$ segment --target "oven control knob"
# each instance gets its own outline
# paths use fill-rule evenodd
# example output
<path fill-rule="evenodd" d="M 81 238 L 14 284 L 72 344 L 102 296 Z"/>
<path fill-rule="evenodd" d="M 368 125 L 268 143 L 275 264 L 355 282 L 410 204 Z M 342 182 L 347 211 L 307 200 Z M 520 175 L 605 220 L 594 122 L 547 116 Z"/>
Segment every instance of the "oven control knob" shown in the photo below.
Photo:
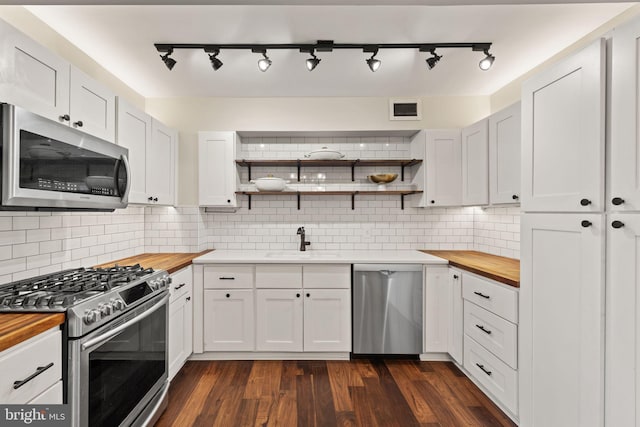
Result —
<path fill-rule="evenodd" d="M 153 280 L 149 282 L 149 284 L 152 290 L 158 290 L 159 288 L 159 284 L 157 280 Z"/>
<path fill-rule="evenodd" d="M 112 306 L 108 303 L 101 303 L 98 307 L 101 317 L 105 317 L 111 315 L 113 310 Z"/>
<path fill-rule="evenodd" d="M 100 312 L 96 309 L 86 310 L 83 319 L 85 324 L 89 325 L 96 322 L 100 319 Z"/>
<path fill-rule="evenodd" d="M 119 299 L 116 299 L 112 300 L 111 304 L 115 311 L 120 311 L 124 310 L 125 306 L 125 304 L 123 300 Z"/>

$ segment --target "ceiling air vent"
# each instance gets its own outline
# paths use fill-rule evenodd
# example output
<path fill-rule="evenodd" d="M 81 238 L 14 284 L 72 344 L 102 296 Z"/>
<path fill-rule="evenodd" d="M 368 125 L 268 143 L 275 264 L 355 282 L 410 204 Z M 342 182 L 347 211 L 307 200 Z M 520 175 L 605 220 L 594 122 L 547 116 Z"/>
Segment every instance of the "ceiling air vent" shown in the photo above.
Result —
<path fill-rule="evenodd" d="M 419 99 L 410 99 L 402 98 L 404 99 L 395 98 L 390 100 L 389 104 L 390 106 L 390 120 L 413 120 L 418 121 L 422 119 L 421 108 L 421 103 Z"/>

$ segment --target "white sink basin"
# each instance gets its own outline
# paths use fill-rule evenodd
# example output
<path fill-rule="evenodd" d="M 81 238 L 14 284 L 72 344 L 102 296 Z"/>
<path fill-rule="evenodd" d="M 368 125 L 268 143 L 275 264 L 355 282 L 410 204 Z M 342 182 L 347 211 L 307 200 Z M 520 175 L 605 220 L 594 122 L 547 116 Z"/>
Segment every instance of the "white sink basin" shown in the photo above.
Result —
<path fill-rule="evenodd" d="M 339 258 L 339 254 L 335 252 L 315 251 L 280 251 L 276 252 L 267 252 L 265 256 L 269 258 L 284 259 L 335 259 Z"/>

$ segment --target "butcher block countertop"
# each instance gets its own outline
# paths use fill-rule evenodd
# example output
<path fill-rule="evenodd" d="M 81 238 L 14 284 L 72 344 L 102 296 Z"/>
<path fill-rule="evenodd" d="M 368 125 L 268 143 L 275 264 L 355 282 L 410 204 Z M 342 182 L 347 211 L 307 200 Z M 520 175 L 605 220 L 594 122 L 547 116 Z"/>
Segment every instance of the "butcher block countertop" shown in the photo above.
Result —
<path fill-rule="evenodd" d="M 520 287 L 520 261 L 516 259 L 508 258 L 476 251 L 456 250 L 423 250 L 422 252 L 443 258 L 449 261 L 449 265 L 457 267 L 511 286 Z"/>
<path fill-rule="evenodd" d="M 196 253 L 146 253 L 113 261 L 95 266 L 98 267 L 110 267 L 116 264 L 123 266 L 139 264 L 144 268 L 152 268 L 155 270 L 161 269 L 166 271 L 171 274 L 187 266 L 192 264 L 192 260 L 197 257 L 201 256 L 211 251 L 211 249 Z"/>
<path fill-rule="evenodd" d="M 61 325 L 65 320 L 65 313 L 4 313 L 0 315 L 0 352 L 29 339 L 56 326 Z"/>

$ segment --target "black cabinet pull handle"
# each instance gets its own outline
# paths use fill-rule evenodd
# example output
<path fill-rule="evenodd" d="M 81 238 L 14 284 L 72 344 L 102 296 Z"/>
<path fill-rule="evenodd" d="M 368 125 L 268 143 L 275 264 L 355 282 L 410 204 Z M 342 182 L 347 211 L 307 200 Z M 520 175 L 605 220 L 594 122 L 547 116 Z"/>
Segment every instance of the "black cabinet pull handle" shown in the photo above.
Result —
<path fill-rule="evenodd" d="M 614 197 L 612 200 L 612 204 L 616 206 L 617 206 L 621 205 L 625 203 L 625 200 L 619 197 Z"/>
<path fill-rule="evenodd" d="M 591 204 L 591 201 L 588 199 L 584 198 L 580 200 L 580 204 L 583 206 L 587 206 Z"/>
<path fill-rule="evenodd" d="M 235 277 L 226 277 L 222 276 L 224 277 L 219 277 L 219 280 L 235 280 Z"/>
<path fill-rule="evenodd" d="M 298 298 L 300 298 L 301 294 L 299 293 L 297 293 L 296 296 Z"/>
<path fill-rule="evenodd" d="M 226 295 L 226 298 L 230 298 L 230 294 L 228 292 Z"/>
<path fill-rule="evenodd" d="M 514 194 L 513 196 L 512 194 L 512 199 L 514 200 L 518 200 L 519 198 L 519 196 Z"/>
<path fill-rule="evenodd" d="M 489 334 L 489 336 L 492 332 L 491 330 L 485 329 L 485 327 L 481 325 L 476 324 L 475 326 L 487 334 Z"/>
<path fill-rule="evenodd" d="M 477 365 L 483 372 L 489 376 L 491 376 L 492 372 L 485 369 L 483 365 L 476 363 L 476 367 Z"/>
<path fill-rule="evenodd" d="M 583 220 L 581 223 L 581 225 L 582 227 L 587 228 L 591 226 L 592 224 L 593 223 L 587 220 Z"/>
<path fill-rule="evenodd" d="M 179 285 L 175 287 L 174 286 L 174 290 L 178 290 L 187 285 L 185 284 L 187 283 L 183 283 Z"/>
<path fill-rule="evenodd" d="M 310 297 L 310 293 L 308 293 L 307 292 L 306 297 Z"/>
<path fill-rule="evenodd" d="M 490 299 L 490 296 L 489 296 L 477 291 L 476 291 L 473 293 L 481 297 L 486 299 Z"/>
<path fill-rule="evenodd" d="M 191 297 L 187 297 L 186 300 L 187 302 L 191 300 Z"/>
<path fill-rule="evenodd" d="M 55 364 L 52 362 L 45 366 L 37 367 L 36 371 L 25 379 L 19 381 L 15 381 L 13 384 L 13 389 L 17 389 L 23 386 L 53 366 Z"/>
<path fill-rule="evenodd" d="M 453 277 L 454 279 L 458 279 L 460 277 L 458 275 L 454 274 Z"/>
<path fill-rule="evenodd" d="M 68 114 L 64 114 L 64 115 L 59 116 L 59 120 L 62 121 L 70 121 L 70 116 Z"/>
<path fill-rule="evenodd" d="M 613 221 L 612 224 L 611 224 L 613 228 L 618 229 L 624 227 L 625 224 L 623 222 L 617 220 Z"/>
<path fill-rule="evenodd" d="M 83 122 L 81 121 L 76 121 L 78 122 L 74 122 L 73 125 L 77 127 L 83 127 Z"/>

